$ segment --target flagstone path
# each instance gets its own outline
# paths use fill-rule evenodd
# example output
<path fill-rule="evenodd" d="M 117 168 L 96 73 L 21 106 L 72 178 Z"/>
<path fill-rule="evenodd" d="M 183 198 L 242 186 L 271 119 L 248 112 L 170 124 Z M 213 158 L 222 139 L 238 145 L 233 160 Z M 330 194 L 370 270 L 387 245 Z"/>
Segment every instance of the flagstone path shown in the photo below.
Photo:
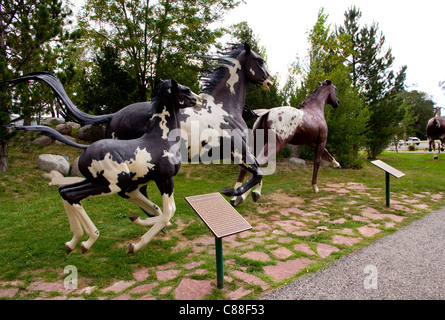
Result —
<path fill-rule="evenodd" d="M 267 200 L 256 204 L 258 214 L 247 217 L 254 229 L 223 239 L 224 249 L 225 287 L 220 290 L 216 288 L 216 275 L 214 270 L 207 270 L 203 259 L 214 256 L 214 239 L 210 234 L 193 240 L 189 245 L 194 251 L 180 264 L 173 262 L 164 265 L 150 268 L 134 269 L 132 280 L 118 280 L 104 288 L 89 285 L 87 281 L 80 283 L 77 289 L 70 290 L 65 288 L 63 283 L 64 275 L 62 269 L 59 282 L 47 282 L 43 279 L 37 279 L 30 282 L 18 281 L 0 282 L 0 299 L 31 299 L 42 300 L 50 299 L 61 300 L 88 299 L 111 300 L 147 300 L 168 299 L 187 300 L 204 299 L 210 295 L 216 295 L 223 299 L 250 299 L 290 282 L 300 275 L 310 271 L 311 265 L 336 256 L 370 238 L 378 236 L 382 231 L 396 228 L 411 215 L 428 209 L 425 199 L 434 202 L 442 201 L 444 194 L 432 194 L 425 192 L 409 197 L 402 194 L 394 197 L 391 208 L 384 207 L 384 197 L 372 197 L 364 185 L 356 183 L 341 183 L 322 185 L 320 196 L 304 203 L 297 197 L 291 197 L 281 192 L 262 196 Z M 330 204 L 338 197 L 342 197 L 344 207 L 336 214 L 328 213 Z M 372 208 L 369 203 L 375 204 Z"/>

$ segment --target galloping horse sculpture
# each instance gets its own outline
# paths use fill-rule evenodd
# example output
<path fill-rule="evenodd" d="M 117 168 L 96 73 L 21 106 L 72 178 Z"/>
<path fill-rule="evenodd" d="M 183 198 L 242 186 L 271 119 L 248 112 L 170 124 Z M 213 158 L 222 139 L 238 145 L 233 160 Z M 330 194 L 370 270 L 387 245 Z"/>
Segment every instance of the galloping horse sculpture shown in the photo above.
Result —
<path fill-rule="evenodd" d="M 199 96 L 202 103 L 201 107 L 197 109 L 181 109 L 178 116 L 180 122 L 181 136 L 188 152 L 187 156 L 183 155 L 183 159 L 188 158 L 195 162 L 204 158 L 209 159 L 232 160 L 248 171 L 252 173 L 253 177 L 249 182 L 235 190 L 229 186 L 220 191 L 228 196 L 240 195 L 261 182 L 263 175 L 255 158 L 250 152 L 246 142 L 247 126 L 242 116 L 247 87 L 249 83 L 259 85 L 265 90 L 269 90 L 273 83 L 273 79 L 269 73 L 263 59 L 246 44 L 242 45 L 234 45 L 229 52 L 220 52 L 215 56 L 210 58 L 220 63 L 219 67 L 202 77 L 205 85 Z M 94 116 L 86 114 L 77 109 L 71 101 L 60 83 L 54 76 L 40 72 L 14 79 L 8 82 L 12 84 L 29 80 L 42 80 L 49 84 L 61 101 L 64 116 L 85 124 L 92 124 L 107 123 L 106 137 L 117 139 L 133 139 L 141 136 L 146 130 L 146 123 L 153 113 L 150 102 L 137 103 L 126 107 L 113 114 Z"/>
<path fill-rule="evenodd" d="M 259 116 L 253 126 L 253 132 L 254 138 L 260 129 L 273 132 L 275 136 L 275 146 L 267 141 L 263 148 L 257 155 L 257 160 L 260 166 L 264 166 L 272 156 L 277 154 L 283 149 L 286 144 L 299 145 L 309 145 L 315 148 L 315 156 L 312 181 L 313 190 L 317 193 L 319 192 L 317 185 L 317 177 L 322 155 L 324 155 L 332 161 L 335 167 L 340 167 L 340 165 L 332 156 L 325 147 L 327 142 L 328 134 L 328 127 L 324 115 L 325 105 L 329 104 L 336 108 L 338 107 L 339 101 L 336 94 L 337 88 L 328 80 L 318 84 L 321 86 L 311 93 L 301 105 L 301 109 L 286 106 L 269 109 L 254 110 Z M 243 195 L 235 197 L 230 202 L 235 206 L 241 204 L 246 199 L 248 192 Z M 240 168 L 238 177 L 235 188 L 242 184 L 247 170 Z M 252 193 L 253 200 L 256 201 L 260 198 L 262 184 L 260 184 Z"/>
<path fill-rule="evenodd" d="M 86 252 L 99 237 L 99 232 L 87 214 L 82 206 L 81 201 L 90 197 L 108 196 L 116 193 L 123 198 L 137 205 L 151 217 L 141 221 L 138 215 L 129 217 L 134 223 L 145 227 L 152 226 L 142 237 L 138 243 L 129 245 L 127 253 L 135 252 L 145 247 L 156 234 L 167 225 L 175 212 L 176 208 L 174 200 L 174 177 L 180 169 L 180 162 L 181 156 L 179 152 L 171 152 L 180 148 L 175 145 L 181 144 L 179 138 L 175 141 L 167 138 L 169 132 L 179 127 L 178 111 L 183 108 L 191 107 L 196 104 L 196 99 L 189 88 L 178 84 L 173 80 L 162 81 L 153 95 L 151 106 L 154 113 L 151 119 L 147 124 L 147 132 L 140 138 L 129 140 L 103 139 L 93 143 L 88 146 L 75 143 L 67 139 L 57 131 L 49 127 L 41 128 L 34 126 L 12 127 L 16 129 L 39 131 L 43 130 L 46 135 L 75 147 L 85 149 L 79 159 L 79 169 L 86 179 L 77 183 L 61 186 L 59 190 L 68 218 L 73 236 L 72 240 L 65 243 L 67 253 L 71 252 L 83 235 L 83 228 L 89 237 L 87 241 L 81 243 L 82 253 Z M 156 205 L 143 196 L 140 189 L 145 186 L 151 181 L 155 182 L 162 196 L 162 210 Z"/>
<path fill-rule="evenodd" d="M 437 107 L 435 110 L 435 116 L 428 121 L 426 129 L 427 136 L 429 144 L 429 151 L 434 150 L 434 159 L 438 158 L 435 147 L 435 139 L 439 139 L 441 143 L 440 150 L 444 152 L 445 134 L 445 119 L 440 116 L 440 112 L 441 108 Z"/>

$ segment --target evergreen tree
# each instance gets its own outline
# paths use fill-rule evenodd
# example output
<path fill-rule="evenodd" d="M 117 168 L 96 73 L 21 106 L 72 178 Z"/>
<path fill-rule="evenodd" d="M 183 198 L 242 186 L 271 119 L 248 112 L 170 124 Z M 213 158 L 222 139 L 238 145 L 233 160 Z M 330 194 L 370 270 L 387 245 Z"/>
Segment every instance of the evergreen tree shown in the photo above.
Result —
<path fill-rule="evenodd" d="M 9 0 L 3 0 L 0 4 L 0 82 L 6 81 L 23 74 L 35 71 L 45 70 L 52 71 L 57 67 L 57 61 L 54 54 L 54 42 L 62 38 L 64 20 L 69 13 L 62 8 L 62 3 L 56 0 L 29 0 L 25 1 Z M 44 91 L 37 85 L 25 84 L 17 87 L 13 92 L 14 100 L 11 92 L 7 92 L 3 89 L 0 93 L 0 173 L 8 170 L 8 142 L 11 137 L 10 133 L 2 126 L 10 124 L 10 118 L 13 113 L 18 114 L 19 118 L 24 119 L 25 123 L 29 123 L 32 115 L 41 110 L 41 95 Z"/>
<path fill-rule="evenodd" d="M 337 33 L 349 36 L 352 49 L 347 61 L 351 71 L 352 82 L 355 88 L 359 89 L 369 107 L 372 112 L 367 135 L 368 158 L 375 158 L 390 142 L 398 129 L 398 125 L 402 122 L 404 113 L 401 107 L 403 102 L 398 94 L 403 91 L 407 67 L 403 66 L 398 73 L 394 73 L 392 66 L 395 59 L 391 52 L 391 48 L 385 49 L 385 37 L 379 30 L 378 24 L 373 22 L 371 26 L 360 26 L 361 10 L 353 6 L 345 12 L 344 25 L 337 28 Z"/>

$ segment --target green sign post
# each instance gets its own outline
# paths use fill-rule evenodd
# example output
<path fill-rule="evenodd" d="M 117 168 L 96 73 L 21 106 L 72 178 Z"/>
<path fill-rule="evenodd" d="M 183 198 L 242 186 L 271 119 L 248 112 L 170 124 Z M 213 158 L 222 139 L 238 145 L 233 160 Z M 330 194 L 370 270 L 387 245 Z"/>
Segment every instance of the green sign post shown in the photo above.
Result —
<path fill-rule="evenodd" d="M 218 289 L 222 289 L 224 285 L 224 274 L 223 249 L 222 238 L 245 231 L 249 230 L 252 228 L 248 222 L 239 214 L 221 194 L 217 193 L 210 194 L 184 198 L 212 232 L 215 237 L 216 265 L 217 271 L 217 285 Z"/>
<path fill-rule="evenodd" d="M 401 178 L 401 177 L 405 176 L 405 174 L 398 170 L 392 167 L 380 160 L 370 162 L 381 169 L 385 171 L 386 175 L 386 206 L 390 208 L 390 175 L 391 175 L 397 178 Z"/>

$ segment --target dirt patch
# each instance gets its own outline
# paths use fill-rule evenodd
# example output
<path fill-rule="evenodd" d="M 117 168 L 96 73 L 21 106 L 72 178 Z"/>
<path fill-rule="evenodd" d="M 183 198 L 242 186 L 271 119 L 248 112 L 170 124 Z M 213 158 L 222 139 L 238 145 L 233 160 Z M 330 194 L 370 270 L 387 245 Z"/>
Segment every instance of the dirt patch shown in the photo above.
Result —
<path fill-rule="evenodd" d="M 267 213 L 271 211 L 281 211 L 281 209 L 286 208 L 293 207 L 304 203 L 304 199 L 300 197 L 296 196 L 291 196 L 285 193 L 281 190 L 277 190 L 279 191 L 263 196 L 267 200 L 263 203 L 259 203 L 257 209 L 258 213 L 262 214 Z"/>

